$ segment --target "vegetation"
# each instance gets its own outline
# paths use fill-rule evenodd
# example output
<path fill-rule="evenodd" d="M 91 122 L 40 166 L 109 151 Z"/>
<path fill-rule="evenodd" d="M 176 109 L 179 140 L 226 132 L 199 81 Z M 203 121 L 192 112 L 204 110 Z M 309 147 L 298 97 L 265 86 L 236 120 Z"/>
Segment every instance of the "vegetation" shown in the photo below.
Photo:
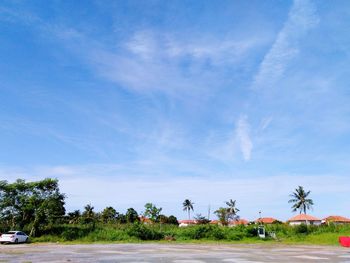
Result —
<path fill-rule="evenodd" d="M 298 188 L 289 196 L 293 198 L 289 200 L 289 203 L 293 203 L 292 210 L 294 212 L 298 210 L 299 210 L 301 215 L 302 212 L 305 213 L 307 212 L 305 211 L 311 209 L 314 204 L 312 199 L 308 198 L 307 198 L 311 192 L 312 191 L 308 191 L 306 192 L 302 186 L 298 186 Z"/>
<path fill-rule="evenodd" d="M 228 207 L 221 207 L 217 210 L 214 212 L 218 217 L 221 224 L 225 226 L 228 225 L 229 221 L 236 220 L 239 218 L 237 214 L 239 211 L 239 210 L 236 206 L 236 200 L 234 200 L 230 199 L 229 201 L 225 202 L 227 206 Z"/>
<path fill-rule="evenodd" d="M 193 205 L 195 204 L 190 200 L 189 199 L 185 199 L 183 203 L 183 211 L 187 211 L 188 213 L 188 218 L 190 221 L 190 212 L 191 210 L 194 211 Z"/>
<path fill-rule="evenodd" d="M 197 214 L 195 218 L 198 224 L 182 228 L 178 226 L 177 218 L 173 215 L 168 216 L 161 214 L 162 209 L 151 203 L 146 203 L 144 212 L 141 217 L 135 209 L 129 208 L 124 214 L 117 211 L 112 207 L 107 207 L 100 212 L 96 212 L 91 204 L 87 204 L 82 211 L 76 210 L 65 214 L 65 195 L 60 192 L 57 179 L 46 179 L 35 182 L 26 182 L 20 179 L 12 183 L 5 181 L 0 181 L 0 233 L 13 229 L 19 229 L 29 233 L 32 241 L 97 242 L 132 242 L 161 240 L 168 241 L 191 242 L 195 241 L 206 242 L 272 242 L 326 244 L 330 245 L 337 244 L 339 235 L 347 235 L 350 231 L 350 226 L 333 224 L 318 226 L 310 226 L 302 225 L 293 227 L 279 222 L 266 226 L 267 238 L 263 240 L 257 237 L 257 225 L 253 224 L 246 226 L 241 225 L 233 227 L 227 227 L 228 221 L 237 220 L 239 210 L 236 206 L 236 200 L 225 201 L 226 207 L 221 207 L 215 211 L 222 225 L 214 225 L 204 216 Z M 293 208 L 305 212 L 313 205 L 312 199 L 307 198 L 311 191 L 306 192 L 300 186 L 292 196 Z M 193 202 L 187 199 L 183 203 L 183 209 L 189 213 L 193 208 Z M 145 216 L 150 220 L 145 222 Z"/>
<path fill-rule="evenodd" d="M 346 235 L 350 232 L 350 226 L 342 225 L 334 225 L 312 226 L 301 225 L 294 227 L 284 224 L 278 224 L 266 225 L 266 232 L 271 234 L 265 239 L 261 239 L 257 237 L 257 225 L 229 227 L 207 224 L 184 227 L 178 227 L 175 225 L 155 223 L 157 224 L 143 224 L 138 221 L 133 224 L 96 224 L 94 228 L 90 225 L 84 225 L 80 224 L 76 225 L 72 224 L 56 225 L 45 228 L 40 237 L 31 239 L 38 242 L 72 242 L 129 242 L 154 241 L 199 242 L 225 242 L 262 243 L 304 244 L 337 245 L 339 236 Z M 276 239 L 272 237 L 272 233 L 275 233 Z"/>

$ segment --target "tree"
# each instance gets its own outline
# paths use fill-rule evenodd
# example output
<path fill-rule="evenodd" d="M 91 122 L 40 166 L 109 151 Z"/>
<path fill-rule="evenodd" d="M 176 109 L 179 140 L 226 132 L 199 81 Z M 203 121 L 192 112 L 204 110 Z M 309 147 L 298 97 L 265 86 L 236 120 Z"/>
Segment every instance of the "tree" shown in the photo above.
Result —
<path fill-rule="evenodd" d="M 115 221 L 116 220 L 117 212 L 113 207 L 107 207 L 102 211 L 101 216 L 101 218 L 102 222 L 106 223 L 110 223 Z"/>
<path fill-rule="evenodd" d="M 130 209 L 127 209 L 126 215 L 125 215 L 127 223 L 133 223 L 140 220 L 138 214 L 136 210 L 132 208 L 128 208 Z"/>
<path fill-rule="evenodd" d="M 79 222 L 81 218 L 81 214 L 80 210 L 76 210 L 72 212 L 70 212 L 68 213 L 66 218 L 67 218 L 69 224 L 75 224 L 79 223 Z"/>
<path fill-rule="evenodd" d="M 144 216 L 149 218 L 151 221 L 156 222 L 156 221 L 162 210 L 162 208 L 157 208 L 154 204 L 150 203 L 146 203 L 145 206 Z"/>
<path fill-rule="evenodd" d="M 217 216 L 221 224 L 225 226 L 226 225 L 228 225 L 228 213 L 226 208 L 222 207 L 221 207 L 217 210 L 213 212 L 217 215 Z"/>
<path fill-rule="evenodd" d="M 93 223 L 93 225 L 95 225 L 96 215 L 95 211 L 94 213 L 94 208 L 91 204 L 87 204 L 84 208 L 84 210 L 82 214 L 82 223 L 84 224 L 88 224 Z"/>
<path fill-rule="evenodd" d="M 57 179 L 47 178 L 43 180 L 34 182 L 25 182 L 25 180 L 17 179 L 14 183 L 10 184 L 6 181 L 0 181 L 0 218 L 9 228 L 13 228 L 17 227 L 22 228 L 27 225 L 27 226 L 31 226 L 30 236 L 35 236 L 38 230 L 42 227 L 62 220 L 65 213 L 64 203 L 65 195 L 60 192 Z"/>
<path fill-rule="evenodd" d="M 183 203 L 183 211 L 187 211 L 188 213 L 188 218 L 190 221 L 190 212 L 191 210 L 194 211 L 193 205 L 195 204 L 188 199 L 185 199 Z"/>
<path fill-rule="evenodd" d="M 312 209 L 312 207 L 314 204 L 312 199 L 308 198 L 308 197 L 311 192 L 312 191 L 308 191 L 306 192 L 302 186 L 298 186 L 295 190 L 290 196 L 292 199 L 289 200 L 288 203 L 293 203 L 292 210 L 294 212 L 298 210 L 300 211 L 300 215 L 303 211 L 305 215 L 306 214 L 306 210 Z"/>
<path fill-rule="evenodd" d="M 167 224 L 168 223 L 169 224 L 178 225 L 179 224 L 177 219 L 174 215 L 170 215 L 168 218 Z"/>
<path fill-rule="evenodd" d="M 229 221 L 232 220 L 236 220 L 239 218 L 237 214 L 239 211 L 239 210 L 236 206 L 236 200 L 229 199 L 231 200 L 228 201 L 224 203 L 228 206 L 226 207 L 221 207 L 217 210 L 214 213 L 218 216 L 219 220 L 222 225 L 228 225 Z"/>
<path fill-rule="evenodd" d="M 226 211 L 227 209 L 227 215 L 228 219 L 235 220 L 239 219 L 238 218 L 237 214 L 240 210 L 236 207 L 236 200 L 234 200 L 230 199 L 229 201 L 225 202 L 227 206 Z"/>
<path fill-rule="evenodd" d="M 199 224 L 207 224 L 211 221 L 209 220 L 204 216 L 201 214 L 197 214 L 195 217 L 195 219 L 198 225 Z"/>

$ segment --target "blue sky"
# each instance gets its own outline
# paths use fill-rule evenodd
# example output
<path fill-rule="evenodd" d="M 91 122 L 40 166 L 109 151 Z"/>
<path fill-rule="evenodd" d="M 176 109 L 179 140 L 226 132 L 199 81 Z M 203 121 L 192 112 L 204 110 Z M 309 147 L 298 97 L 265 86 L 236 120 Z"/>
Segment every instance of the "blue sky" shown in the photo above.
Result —
<path fill-rule="evenodd" d="M 241 217 L 253 220 L 260 214 L 285 220 L 292 215 L 287 196 L 299 185 L 311 190 L 315 205 L 312 214 L 320 217 L 335 214 L 349 216 L 350 130 L 350 32 L 350 3 L 346 1 L 314 1 L 310 0 L 280 1 L 127 1 L 7 1 L 0 2 L 0 179 L 11 181 L 20 178 L 31 180 L 53 177 L 60 179 L 61 191 L 67 193 L 67 210 L 80 209 L 89 202 L 98 210 L 110 205 L 122 213 L 130 206 L 141 212 L 146 201 L 163 207 L 164 213 L 186 218 L 180 205 L 186 197 L 195 203 L 195 213 L 207 214 L 208 205 L 214 210 L 230 198 L 236 199 Z"/>

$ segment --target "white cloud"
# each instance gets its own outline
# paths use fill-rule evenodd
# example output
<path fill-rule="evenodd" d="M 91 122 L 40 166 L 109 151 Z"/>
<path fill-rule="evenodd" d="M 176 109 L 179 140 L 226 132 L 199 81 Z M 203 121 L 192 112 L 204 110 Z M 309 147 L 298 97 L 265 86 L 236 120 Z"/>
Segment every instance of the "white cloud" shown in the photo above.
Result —
<path fill-rule="evenodd" d="M 317 25 L 319 19 L 317 16 L 315 8 L 311 1 L 307 0 L 295 0 L 289 13 L 288 18 L 272 46 L 261 63 L 257 75 L 254 77 L 253 88 L 259 88 L 270 87 L 275 84 L 283 76 L 289 61 L 296 57 L 299 51 L 298 48 L 298 43 L 302 36 L 303 36 L 310 30 Z"/>
<path fill-rule="evenodd" d="M 249 161 L 251 158 L 251 153 L 253 148 L 253 144 L 249 134 L 250 132 L 250 126 L 247 120 L 247 116 L 241 116 L 238 121 L 237 123 L 236 134 L 243 157 L 245 161 Z"/>

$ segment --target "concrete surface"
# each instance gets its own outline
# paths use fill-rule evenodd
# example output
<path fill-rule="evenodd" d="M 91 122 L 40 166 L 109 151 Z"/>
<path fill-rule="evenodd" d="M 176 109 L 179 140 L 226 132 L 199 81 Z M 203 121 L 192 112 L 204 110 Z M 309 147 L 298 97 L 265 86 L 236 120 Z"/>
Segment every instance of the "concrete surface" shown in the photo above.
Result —
<path fill-rule="evenodd" d="M 0 262 L 53 262 L 125 262 L 130 263 L 141 262 L 160 263 L 158 262 L 181 263 L 205 263 L 218 262 L 225 263 L 236 262 L 240 263 L 259 262 L 350 262 L 350 249 L 339 247 L 307 246 L 279 245 L 219 245 L 212 244 L 208 245 L 196 244 L 90 244 L 72 245 L 50 244 L 21 244 L 17 245 L 0 245 Z"/>

